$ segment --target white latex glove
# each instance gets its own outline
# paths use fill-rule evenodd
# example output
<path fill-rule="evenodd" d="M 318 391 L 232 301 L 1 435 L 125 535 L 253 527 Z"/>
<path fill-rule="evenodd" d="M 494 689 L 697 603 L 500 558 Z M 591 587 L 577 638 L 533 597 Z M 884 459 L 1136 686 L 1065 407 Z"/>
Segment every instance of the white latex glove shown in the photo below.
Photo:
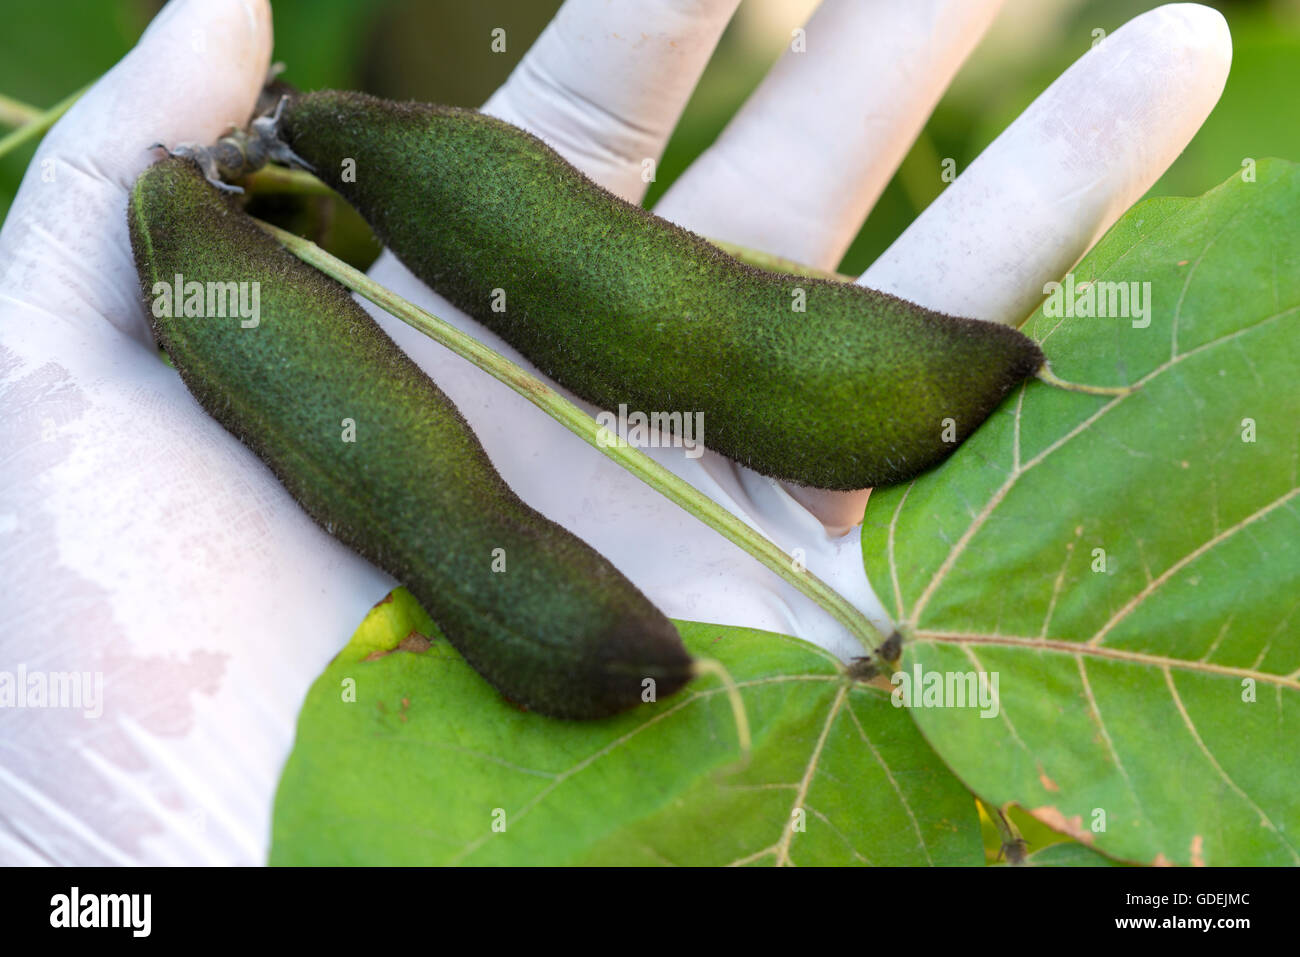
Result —
<path fill-rule="evenodd" d="M 258 863 L 266 860 L 272 799 L 306 689 L 393 581 L 319 531 L 256 458 L 202 411 L 152 347 L 124 223 L 127 191 L 153 158 L 150 142 L 210 141 L 248 116 L 269 61 L 271 30 L 266 0 L 175 0 L 137 45 L 44 139 L 0 237 L 0 671 L 102 673 L 102 711 L 0 708 L 0 863 Z M 872 266 L 865 281 L 938 309 L 1014 322 L 1169 165 L 1217 101 L 1229 67 L 1230 43 L 1222 17 L 1205 7 L 1175 4 L 1139 17 L 1073 66 Z M 826 0 L 807 26 L 806 53 L 787 53 L 713 148 L 668 193 L 657 212 L 699 232 L 833 268 L 952 75 L 997 11 L 998 0 L 936 0 L 906 3 Z M 861 651 L 830 619 L 745 554 L 658 496 L 497 382 L 391 318 L 376 316 L 463 410 L 502 474 L 526 500 L 600 549 L 670 615 L 800 634 L 846 657 Z M 539 134 L 596 180 L 631 200 L 640 198 L 642 159 L 657 158 L 737 0 L 570 1 L 486 109 Z M 883 622 L 864 577 L 856 532 L 865 495 L 788 490 L 717 457 L 646 450 L 788 549 L 803 548 L 808 567 Z M 518 360 L 517 354 L 418 284 L 386 253 L 371 272 L 376 279 Z"/>

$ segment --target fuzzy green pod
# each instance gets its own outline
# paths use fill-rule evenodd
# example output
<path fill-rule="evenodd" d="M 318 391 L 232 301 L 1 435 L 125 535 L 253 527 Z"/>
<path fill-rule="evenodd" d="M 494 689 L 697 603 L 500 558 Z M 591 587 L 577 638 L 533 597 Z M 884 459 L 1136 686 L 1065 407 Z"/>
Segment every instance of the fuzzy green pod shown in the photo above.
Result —
<path fill-rule="evenodd" d="M 671 695 L 691 678 L 692 663 L 671 623 L 612 565 L 588 545 L 524 504 L 502 479 L 456 407 L 351 298 L 345 289 L 288 253 L 182 159 L 168 159 L 141 174 L 130 197 L 128 220 L 134 255 L 155 335 L 201 405 L 259 456 L 318 524 L 406 585 L 470 664 L 509 699 L 543 714 L 572 718 L 604 717 L 641 703 L 646 679 L 653 679 L 657 696 Z M 244 284 L 257 311 L 218 318 L 205 301 L 185 315 L 191 292 L 214 284 Z"/>
<path fill-rule="evenodd" d="M 985 420 L 1015 385 L 1044 366 L 1044 357 L 1034 341 L 1003 325 L 948 316 L 858 285 L 763 271 L 740 262 L 699 237 L 621 199 L 594 184 L 536 137 L 498 119 L 465 109 L 386 101 L 355 93 L 316 92 L 288 100 L 278 127 L 284 142 L 357 209 L 398 258 L 429 286 L 503 337 L 560 384 L 606 409 L 703 416 L 703 444 L 766 475 L 822 488 L 851 489 L 903 482 L 944 459 Z"/>

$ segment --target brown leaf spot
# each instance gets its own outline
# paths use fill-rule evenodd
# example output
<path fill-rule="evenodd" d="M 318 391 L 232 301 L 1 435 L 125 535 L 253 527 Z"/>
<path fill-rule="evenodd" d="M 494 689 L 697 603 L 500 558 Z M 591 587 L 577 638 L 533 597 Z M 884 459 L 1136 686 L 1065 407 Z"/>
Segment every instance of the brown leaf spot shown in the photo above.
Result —
<path fill-rule="evenodd" d="M 1047 774 L 1040 764 L 1039 769 L 1039 778 L 1041 786 L 1048 792 L 1059 792 L 1060 788 Z"/>
<path fill-rule="evenodd" d="M 1093 833 L 1083 826 L 1082 816 L 1078 815 L 1067 819 L 1056 806 L 1043 806 L 1029 811 L 1033 816 L 1054 830 L 1064 833 L 1084 844 L 1091 845 L 1094 839 Z"/>
<path fill-rule="evenodd" d="M 372 606 L 372 610 L 386 604 L 394 601 L 394 595 L 392 590 Z"/>
<path fill-rule="evenodd" d="M 1158 853 L 1156 857 L 1152 862 L 1153 866 L 1162 867 L 1169 867 L 1174 866 L 1172 862 L 1161 853 Z"/>
<path fill-rule="evenodd" d="M 1204 843 L 1203 836 L 1198 834 L 1193 837 L 1190 852 L 1192 865 L 1198 867 L 1205 867 L 1204 852 Z"/>
<path fill-rule="evenodd" d="M 427 637 L 413 630 L 394 648 L 373 651 L 361 660 L 366 661 L 371 661 L 380 659 L 398 650 L 414 653 L 423 653 L 431 647 L 432 641 Z"/>
<path fill-rule="evenodd" d="M 397 648 L 403 651 L 414 653 L 422 653 L 428 650 L 432 646 L 432 641 L 427 637 L 413 630 L 398 644 Z"/>

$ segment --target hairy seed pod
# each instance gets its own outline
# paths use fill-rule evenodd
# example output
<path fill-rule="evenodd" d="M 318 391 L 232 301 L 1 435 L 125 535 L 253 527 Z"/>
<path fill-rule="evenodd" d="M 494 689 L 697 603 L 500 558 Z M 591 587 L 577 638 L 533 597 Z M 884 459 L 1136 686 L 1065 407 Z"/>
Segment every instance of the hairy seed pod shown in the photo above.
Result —
<path fill-rule="evenodd" d="M 690 679 L 693 665 L 673 625 L 613 566 L 585 543 L 524 504 L 499 476 L 480 444 L 452 403 L 353 300 L 345 289 L 284 250 L 183 159 L 170 157 L 141 174 L 130 198 L 128 219 L 135 260 L 156 336 L 200 404 L 260 457 L 316 522 L 407 586 L 466 660 L 506 697 L 543 714 L 572 718 L 603 717 L 637 705 L 651 680 L 657 696 L 671 695 Z M 202 290 L 256 289 L 257 316 L 213 314 Z"/>
<path fill-rule="evenodd" d="M 1044 366 L 1044 355 L 1029 337 L 1000 324 L 948 316 L 858 285 L 765 271 L 743 264 L 703 239 L 599 188 L 537 138 L 503 121 L 466 109 L 390 102 L 355 93 L 315 92 L 288 100 L 278 130 L 288 147 L 356 208 L 399 259 L 429 286 L 500 335 L 560 384 L 604 408 L 703 415 L 704 444 L 766 475 L 822 488 L 851 489 L 903 482 L 944 459 L 987 418 L 1015 385 Z"/>

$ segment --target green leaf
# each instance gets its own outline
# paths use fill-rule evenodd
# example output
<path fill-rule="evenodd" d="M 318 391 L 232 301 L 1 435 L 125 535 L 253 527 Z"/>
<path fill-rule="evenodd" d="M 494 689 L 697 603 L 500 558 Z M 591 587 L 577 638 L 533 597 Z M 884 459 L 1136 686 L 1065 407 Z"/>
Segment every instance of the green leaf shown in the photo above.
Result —
<path fill-rule="evenodd" d="M 1138 329 L 1130 319 L 1031 317 L 1024 330 L 1042 343 L 1058 375 L 1079 383 L 1140 385 L 1126 397 L 1100 398 L 1027 383 L 944 465 L 907 486 L 872 493 L 863 530 L 867 573 L 904 629 L 904 671 L 998 673 L 1001 711 L 990 720 L 969 709 L 916 708 L 910 711 L 930 743 L 971 789 L 994 805 L 1020 804 L 1046 823 L 1112 856 L 1135 862 L 1297 864 L 1300 857 L 1300 510 L 1300 166 L 1262 160 L 1255 183 L 1235 177 L 1199 199 L 1156 199 L 1131 209 L 1075 270 L 1075 280 L 1151 282 L 1151 323 Z"/>
<path fill-rule="evenodd" d="M 399 589 L 371 612 L 348 645 L 315 683 L 300 715 L 297 740 L 278 789 L 273 826 L 272 864 L 775 864 L 980 864 L 983 858 L 977 816 L 969 794 L 928 748 L 905 713 L 892 706 L 887 691 L 847 680 L 837 660 L 802 641 L 774 634 L 693 623 L 678 624 L 692 652 L 722 661 L 740 686 L 753 734 L 752 760 L 741 769 L 732 710 L 719 680 L 701 677 L 682 693 L 606 722 L 562 722 L 522 712 L 493 692 L 442 638 L 409 593 Z"/>
<path fill-rule="evenodd" d="M 1125 866 L 1074 841 L 1067 841 L 1053 844 L 1028 854 L 1024 862 L 1024 866 L 1051 867 L 1094 867 Z M 1005 863 L 997 866 L 1006 866 Z"/>

